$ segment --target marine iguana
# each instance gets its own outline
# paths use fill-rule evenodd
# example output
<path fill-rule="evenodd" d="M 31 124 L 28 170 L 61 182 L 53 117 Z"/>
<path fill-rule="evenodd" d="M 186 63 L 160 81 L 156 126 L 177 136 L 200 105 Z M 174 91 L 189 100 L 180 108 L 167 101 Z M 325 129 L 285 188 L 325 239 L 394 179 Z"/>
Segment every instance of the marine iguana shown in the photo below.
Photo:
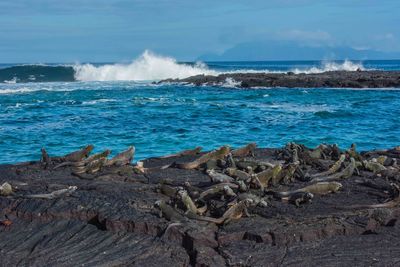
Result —
<path fill-rule="evenodd" d="M 197 207 L 194 202 L 188 194 L 186 190 L 179 190 L 178 193 L 178 195 L 180 198 L 185 207 L 186 207 L 187 211 L 192 212 L 196 214 L 202 214 L 197 208 Z"/>
<path fill-rule="evenodd" d="M 293 163 L 289 163 L 281 172 L 279 176 L 278 181 L 279 182 L 283 181 L 284 184 L 289 184 L 289 183 L 294 181 L 295 179 L 295 173 L 297 169 L 299 166 L 299 164 Z"/>
<path fill-rule="evenodd" d="M 301 152 L 302 154 L 305 149 L 306 148 L 302 145 L 297 144 L 293 142 L 290 142 L 286 144 L 284 148 L 279 151 L 276 152 L 278 158 L 286 160 L 288 162 L 296 163 L 296 162 L 300 163 L 299 159 L 299 155 Z"/>
<path fill-rule="evenodd" d="M 350 158 L 350 164 L 344 169 L 340 172 L 339 172 L 323 177 L 318 176 L 318 177 L 312 179 L 311 181 L 312 183 L 319 182 L 333 181 L 335 180 L 346 179 L 351 177 L 356 169 L 356 162 L 354 158 Z"/>
<path fill-rule="evenodd" d="M 380 155 L 379 157 L 372 159 L 372 160 L 376 159 L 376 162 L 380 163 L 381 165 L 385 165 L 386 160 L 387 162 L 388 157 L 384 155 Z"/>
<path fill-rule="evenodd" d="M 311 203 L 314 196 L 312 193 L 306 192 L 296 192 L 287 197 L 284 197 L 280 198 L 284 201 L 288 201 L 286 202 L 296 205 L 296 207 L 298 207 L 302 204 Z"/>
<path fill-rule="evenodd" d="M 350 148 L 346 151 L 350 157 L 354 158 L 357 162 L 358 161 L 362 162 L 364 160 L 362 156 L 356 151 L 356 145 L 357 144 L 353 143 Z"/>
<path fill-rule="evenodd" d="M 187 218 L 185 217 L 175 209 L 166 203 L 165 201 L 160 200 L 155 202 L 155 207 L 157 207 L 160 211 L 160 217 L 164 216 L 166 219 L 170 221 L 183 222 L 187 221 Z"/>
<path fill-rule="evenodd" d="M 86 159 L 94 148 L 94 146 L 90 144 L 91 145 L 88 145 L 84 148 L 80 150 L 76 151 L 75 151 L 64 156 L 60 157 L 50 158 L 57 161 L 68 162 L 77 162 L 82 161 L 85 157 Z"/>
<path fill-rule="evenodd" d="M 249 215 L 247 208 L 251 205 L 253 201 L 250 199 L 244 199 L 234 204 L 219 218 L 215 218 L 203 216 L 199 216 L 195 214 L 191 213 L 188 213 L 187 216 L 188 218 L 193 219 L 214 223 L 218 225 L 224 224 L 228 223 L 233 220 L 237 220 L 243 217 L 244 216 L 250 217 L 250 213 Z"/>
<path fill-rule="evenodd" d="M 42 154 L 40 161 L 42 164 L 45 170 L 46 169 L 47 169 L 50 164 L 51 164 L 51 160 L 50 157 L 45 149 L 46 148 L 41 148 L 41 156 Z"/>
<path fill-rule="evenodd" d="M 295 172 L 296 168 L 288 168 L 288 172 L 284 169 L 282 165 L 278 164 L 272 170 L 273 172 L 271 180 L 270 180 L 272 185 L 274 186 L 278 184 L 285 176 L 285 175 L 289 175 L 290 178 L 290 174 Z M 293 165 L 292 167 L 294 167 Z"/>
<path fill-rule="evenodd" d="M 234 159 L 233 158 L 232 154 L 230 152 L 227 157 L 227 167 L 236 168 L 236 164 Z"/>
<path fill-rule="evenodd" d="M 253 157 L 256 155 L 254 153 L 257 146 L 257 144 L 255 143 L 249 143 L 249 144 L 243 147 L 233 150 L 231 153 L 233 157 L 244 157 L 249 155 Z"/>
<path fill-rule="evenodd" d="M 110 150 L 105 150 L 105 151 L 93 155 L 87 158 L 80 161 L 76 162 L 71 161 L 63 162 L 55 166 L 53 169 L 55 169 L 66 166 L 70 166 L 81 167 L 94 161 L 103 158 L 107 158 L 108 156 L 111 152 Z"/>
<path fill-rule="evenodd" d="M 13 194 L 13 190 L 11 185 L 7 182 L 3 183 L 0 187 L 0 195 L 3 196 L 8 196 L 12 194 Z"/>
<path fill-rule="evenodd" d="M 186 181 L 184 184 L 184 188 L 188 191 L 189 195 L 193 198 L 199 198 L 200 194 L 203 190 L 197 187 L 190 184 L 190 182 Z"/>
<path fill-rule="evenodd" d="M 180 189 L 169 185 L 164 183 L 161 183 L 160 187 L 158 188 L 162 194 L 163 194 L 171 198 L 175 198 L 176 197 L 178 192 Z"/>
<path fill-rule="evenodd" d="M 235 168 L 227 168 L 225 171 L 225 172 L 228 176 L 233 177 L 238 180 L 249 181 L 251 179 L 251 175 L 244 171 L 239 170 Z"/>
<path fill-rule="evenodd" d="M 230 197 L 234 197 L 238 196 L 236 194 L 232 189 L 232 188 L 227 185 L 226 184 L 223 188 L 225 195 Z"/>
<path fill-rule="evenodd" d="M 134 169 L 135 173 L 140 174 L 145 174 L 148 170 L 148 169 L 144 167 L 144 163 L 142 161 L 138 161 L 134 167 L 133 165 L 133 171 Z"/>
<path fill-rule="evenodd" d="M 159 157 L 157 157 L 162 159 L 167 158 L 175 157 L 188 156 L 192 156 L 196 155 L 200 153 L 202 149 L 202 147 L 198 146 L 193 149 L 185 150 L 178 152 L 177 153 L 164 156 Z"/>
<path fill-rule="evenodd" d="M 92 174 L 96 173 L 101 170 L 102 167 L 106 165 L 107 160 L 104 156 L 103 158 L 96 159 L 88 163 L 86 164 L 88 165 L 74 167 L 72 172 L 75 174 L 84 174 L 82 173 Z"/>
<path fill-rule="evenodd" d="M 77 186 L 69 186 L 68 188 L 64 189 L 57 190 L 50 193 L 44 194 L 34 194 L 24 195 L 20 195 L 18 196 L 24 198 L 41 199 L 53 199 L 58 198 L 64 196 L 68 196 L 72 193 L 77 190 Z"/>
<path fill-rule="evenodd" d="M 199 167 L 200 165 L 204 164 L 210 160 L 214 160 L 223 159 L 230 153 L 230 147 L 228 146 L 222 146 L 222 147 L 216 150 L 215 150 L 203 155 L 199 158 L 191 162 L 179 164 L 176 164 L 177 167 L 181 169 L 195 169 Z"/>
<path fill-rule="evenodd" d="M 241 180 L 238 180 L 234 183 L 237 184 L 239 187 L 239 191 L 244 192 L 245 192 L 249 189 L 248 188 L 245 182 Z"/>
<path fill-rule="evenodd" d="M 316 159 L 325 159 L 326 157 L 324 151 L 327 147 L 326 145 L 322 144 L 319 145 L 319 146 L 308 153 L 311 158 Z"/>
<path fill-rule="evenodd" d="M 225 193 L 225 187 L 227 186 L 231 188 L 235 189 L 239 188 L 239 185 L 231 183 L 219 183 L 217 184 L 210 186 L 212 187 L 207 188 L 202 192 L 200 194 L 199 198 L 202 199 L 211 194 Z"/>
<path fill-rule="evenodd" d="M 239 201 L 247 199 L 251 199 L 252 201 L 251 206 L 257 206 L 266 207 L 268 206 L 268 202 L 264 198 L 251 193 L 242 193 L 240 194 L 239 194 L 236 200 L 240 200 Z"/>
<path fill-rule="evenodd" d="M 230 176 L 229 176 L 225 174 L 216 172 L 214 169 L 210 169 L 212 170 L 207 170 L 206 172 L 210 177 L 212 181 L 212 182 L 216 183 L 233 182 L 236 180 Z"/>
<path fill-rule="evenodd" d="M 274 167 L 277 163 L 281 163 L 279 161 L 277 162 L 272 162 L 260 160 L 253 159 L 247 158 L 242 158 L 244 159 L 239 159 L 235 160 L 236 165 L 239 169 L 243 170 L 247 170 L 248 167 L 250 167 L 254 170 L 265 170 L 265 169 Z"/>
<path fill-rule="evenodd" d="M 312 184 L 302 188 L 295 190 L 291 191 L 281 192 L 268 191 L 265 193 L 271 193 L 276 197 L 280 198 L 290 196 L 300 192 L 304 192 L 313 194 L 314 195 L 325 195 L 331 193 L 335 193 L 337 192 L 343 187 L 341 183 L 337 182 L 320 182 L 318 183 Z"/>
<path fill-rule="evenodd" d="M 274 184 L 276 183 L 276 179 L 279 175 L 282 170 L 282 166 L 279 164 L 277 164 L 271 169 L 266 170 L 260 173 L 256 174 L 256 176 L 260 182 L 263 188 L 268 187 L 268 185 L 271 180 L 272 183 L 272 180 Z"/>
<path fill-rule="evenodd" d="M 331 150 L 330 155 L 332 159 L 339 159 L 342 153 L 341 152 L 337 144 L 334 144 L 330 146 Z"/>
<path fill-rule="evenodd" d="M 312 179 L 313 178 L 324 176 L 327 176 L 336 173 L 340 168 L 342 164 L 345 160 L 346 159 L 346 155 L 344 154 L 342 154 L 339 159 L 339 160 L 334 163 L 328 170 L 324 172 L 318 173 L 311 175 Z"/>
<path fill-rule="evenodd" d="M 249 166 L 246 168 L 246 172 L 251 175 L 254 175 L 255 173 L 253 167 Z"/>
<path fill-rule="evenodd" d="M 115 177 L 115 175 L 122 176 L 131 176 L 136 173 L 137 173 L 137 170 L 135 170 L 135 166 L 129 165 L 123 165 L 123 166 L 107 169 L 101 168 L 100 170 L 102 171 L 101 174 L 94 174 L 85 173 L 81 174 L 71 173 L 83 179 L 109 179 L 113 177 Z"/>
<path fill-rule="evenodd" d="M 380 163 L 379 162 L 370 160 L 370 161 L 365 160 L 361 163 L 363 163 L 364 168 L 376 174 L 377 173 L 379 173 L 385 171 L 387 168 Z"/>
<path fill-rule="evenodd" d="M 121 166 L 130 164 L 133 159 L 135 151 L 135 147 L 134 146 L 130 146 L 127 150 L 122 152 L 118 154 L 114 157 L 106 162 L 105 166 Z"/>
<path fill-rule="evenodd" d="M 297 164 L 297 165 L 301 163 L 300 162 L 298 154 L 298 150 L 296 149 L 292 149 L 292 163 Z"/>

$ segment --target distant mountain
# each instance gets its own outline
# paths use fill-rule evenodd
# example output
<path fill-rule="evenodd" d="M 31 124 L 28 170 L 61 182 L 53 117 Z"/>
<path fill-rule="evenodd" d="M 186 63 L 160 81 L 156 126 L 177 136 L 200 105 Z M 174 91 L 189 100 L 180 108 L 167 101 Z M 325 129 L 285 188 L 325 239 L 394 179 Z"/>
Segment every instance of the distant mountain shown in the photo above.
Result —
<path fill-rule="evenodd" d="M 333 60 L 352 59 L 356 60 L 379 59 L 400 59 L 400 52 L 394 53 L 384 52 L 373 50 L 360 50 L 345 46 L 319 46 L 315 47 L 302 45 L 294 42 L 272 41 L 267 42 L 249 42 L 239 44 L 225 51 L 221 54 L 208 54 L 200 56 L 197 60 L 206 61 L 251 61 L 274 60 Z"/>

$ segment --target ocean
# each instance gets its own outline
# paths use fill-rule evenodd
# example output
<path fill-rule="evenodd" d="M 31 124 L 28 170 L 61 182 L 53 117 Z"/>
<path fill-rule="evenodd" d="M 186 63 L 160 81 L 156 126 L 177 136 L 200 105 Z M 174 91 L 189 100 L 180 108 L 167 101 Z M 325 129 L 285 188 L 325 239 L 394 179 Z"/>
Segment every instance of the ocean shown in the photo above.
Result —
<path fill-rule="evenodd" d="M 155 84 L 154 81 L 170 78 L 183 78 L 199 74 L 215 75 L 228 72 L 285 72 L 289 71 L 311 73 L 333 70 L 354 71 L 358 69 L 400 70 L 400 61 L 297 61 L 241 62 L 193 62 L 179 63 L 173 58 L 159 56 L 146 52 L 129 64 L 41 64 L 37 65 L 17 64 L 0 64 L 0 163 L 11 163 L 40 159 L 40 148 L 45 147 L 51 156 L 66 154 L 87 144 L 95 144 L 95 152 L 110 148 L 114 154 L 133 144 L 136 148 L 135 160 L 168 154 L 198 146 L 210 150 L 225 144 L 235 147 L 254 141 L 261 147 L 282 147 L 288 142 L 293 141 L 313 147 L 321 143 L 337 143 L 343 150 L 355 142 L 360 150 L 382 149 L 400 145 L 400 88 L 378 89 L 296 88 L 292 89 L 274 88 L 239 89 L 234 81 L 229 80 L 221 85 L 196 87 L 188 84 Z"/>

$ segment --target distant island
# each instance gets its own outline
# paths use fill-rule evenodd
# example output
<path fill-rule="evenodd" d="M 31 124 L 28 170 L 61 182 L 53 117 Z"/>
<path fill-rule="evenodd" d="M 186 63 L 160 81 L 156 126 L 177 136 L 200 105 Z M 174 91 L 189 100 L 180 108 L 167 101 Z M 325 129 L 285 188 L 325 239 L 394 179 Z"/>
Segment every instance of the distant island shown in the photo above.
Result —
<path fill-rule="evenodd" d="M 220 54 L 212 53 L 205 54 L 198 57 L 197 60 L 204 61 L 258 61 L 281 60 L 286 60 L 290 61 L 297 60 L 343 60 L 347 59 L 358 60 L 387 60 L 400 59 L 400 52 L 394 52 L 382 51 L 371 49 L 358 49 L 348 46 L 329 46 L 325 45 L 315 46 L 305 45 L 297 42 L 289 41 L 272 41 L 258 41 L 241 43 L 229 48 Z"/>

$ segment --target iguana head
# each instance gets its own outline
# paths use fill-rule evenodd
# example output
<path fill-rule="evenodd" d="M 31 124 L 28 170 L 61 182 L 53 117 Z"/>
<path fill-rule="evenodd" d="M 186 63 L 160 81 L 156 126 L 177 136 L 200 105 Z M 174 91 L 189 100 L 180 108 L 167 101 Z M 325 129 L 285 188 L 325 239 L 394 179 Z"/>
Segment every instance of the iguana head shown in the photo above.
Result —
<path fill-rule="evenodd" d="M 250 207 L 253 203 L 254 202 L 253 199 L 249 198 L 247 198 L 243 200 L 243 204 L 244 203 L 246 207 Z"/>
<path fill-rule="evenodd" d="M 225 155 L 229 154 L 230 150 L 230 147 L 227 145 L 223 146 L 219 149 L 219 154 L 221 155 Z"/>
<path fill-rule="evenodd" d="M 180 196 L 180 198 L 183 198 L 187 196 L 188 194 L 186 190 L 185 190 L 182 189 L 178 191 L 178 196 Z"/>
<path fill-rule="evenodd" d="M 110 155 L 111 151 L 112 150 L 107 150 L 109 149 L 105 150 L 102 154 L 103 157 L 108 157 Z"/>
<path fill-rule="evenodd" d="M 332 182 L 331 184 L 335 192 L 340 190 L 343 186 L 341 183 L 337 182 Z"/>
<path fill-rule="evenodd" d="M 163 205 L 164 201 L 162 200 L 157 200 L 154 204 L 155 207 L 159 208 Z"/>
<path fill-rule="evenodd" d="M 95 147 L 91 144 L 89 145 L 87 145 L 84 150 L 85 150 L 88 155 L 94 148 Z"/>
<path fill-rule="evenodd" d="M 306 199 L 308 200 L 312 200 L 314 198 L 314 194 L 307 192 L 305 196 Z"/>

